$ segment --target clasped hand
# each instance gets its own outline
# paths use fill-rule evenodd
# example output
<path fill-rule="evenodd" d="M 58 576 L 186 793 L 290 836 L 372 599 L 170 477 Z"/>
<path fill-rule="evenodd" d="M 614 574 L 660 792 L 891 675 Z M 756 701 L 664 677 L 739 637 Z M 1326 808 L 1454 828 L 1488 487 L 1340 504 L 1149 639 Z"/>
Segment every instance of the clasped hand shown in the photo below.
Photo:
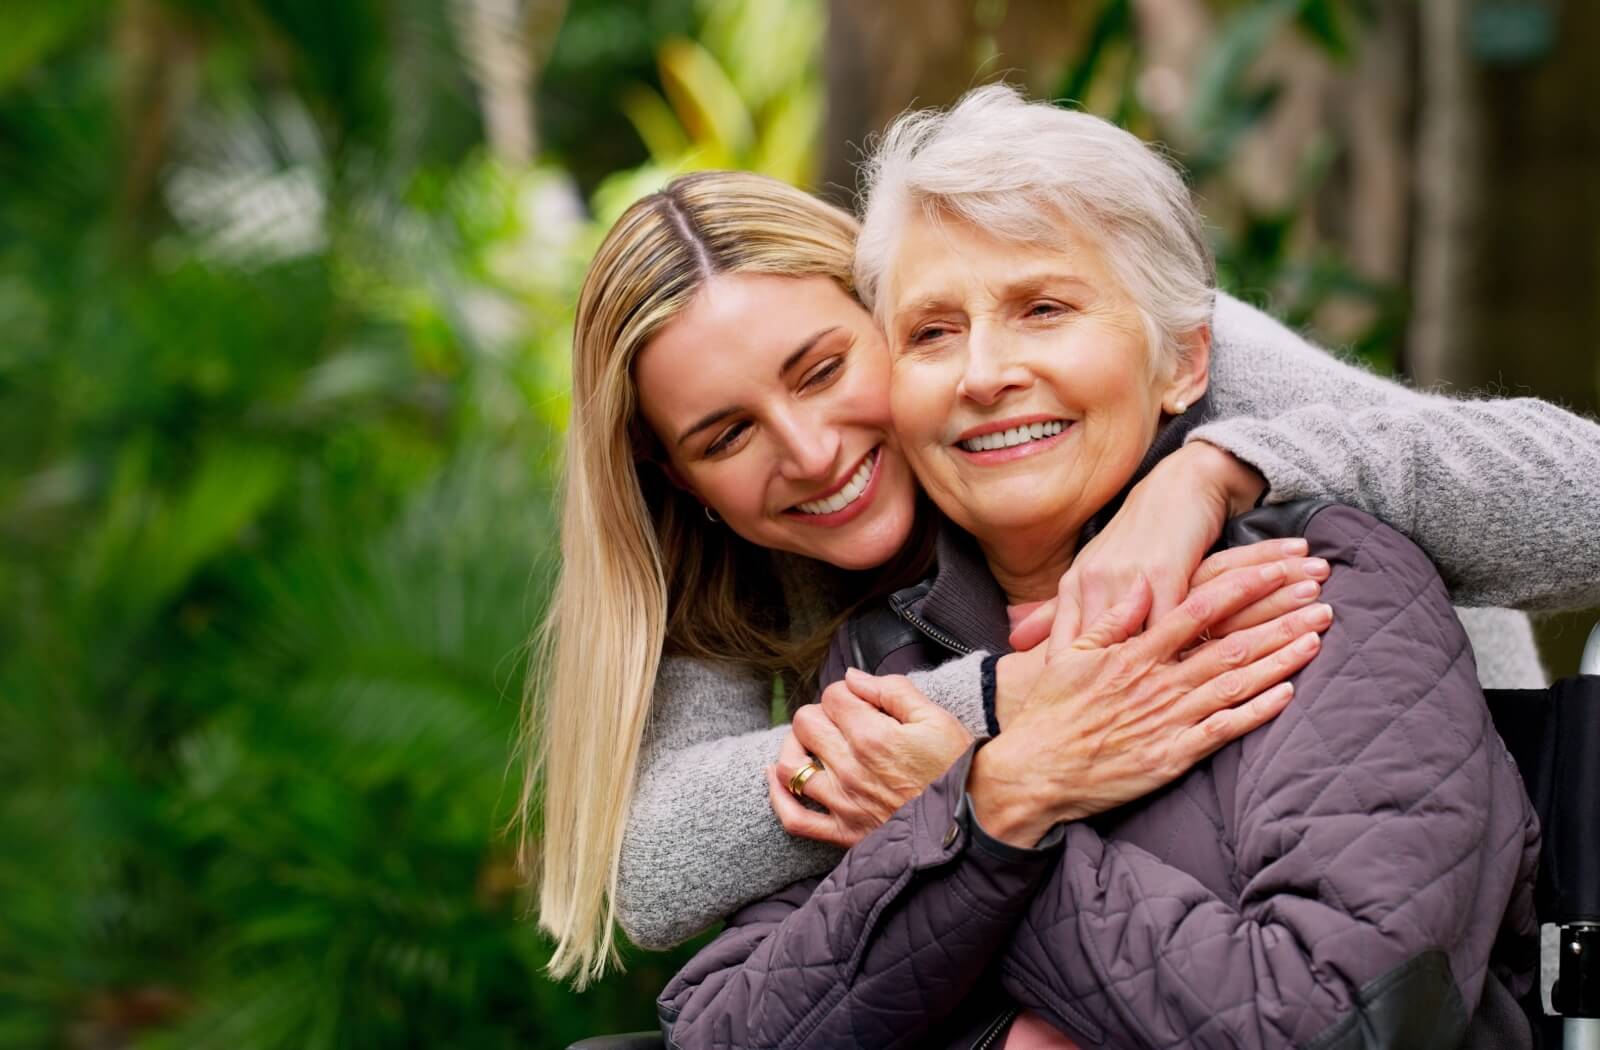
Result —
<path fill-rule="evenodd" d="M 999 660 L 996 701 L 1002 734 L 978 752 L 968 784 L 979 819 L 991 835 L 1029 846 L 1054 823 L 1112 809 L 1177 778 L 1213 751 L 1273 718 L 1293 695 L 1287 679 L 1312 659 L 1333 612 L 1316 601 L 1327 563 L 1306 557 L 1303 540 L 1261 542 L 1211 556 L 1195 571 L 1188 596 L 1172 610 L 1151 618 L 1151 588 L 1137 577 L 1129 595 L 1079 633 L 1076 616 L 1054 618 L 1048 638 Z M 767 778 L 773 809 L 789 833 L 849 848 L 937 778 L 972 742 L 967 729 L 902 676 L 876 677 L 855 670 L 826 689 L 819 703 L 802 706 Z M 823 767 L 804 786 L 809 808 L 790 793 L 786 784 L 813 755 Z M 1059 607 L 1070 604 L 1072 581 L 1064 579 Z"/>

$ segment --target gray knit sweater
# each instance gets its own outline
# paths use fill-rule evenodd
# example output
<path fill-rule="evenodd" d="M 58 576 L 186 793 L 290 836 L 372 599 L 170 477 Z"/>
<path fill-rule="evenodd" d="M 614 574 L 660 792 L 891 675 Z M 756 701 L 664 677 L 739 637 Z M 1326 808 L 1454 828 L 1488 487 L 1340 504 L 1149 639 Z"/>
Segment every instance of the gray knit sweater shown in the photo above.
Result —
<path fill-rule="evenodd" d="M 1220 294 L 1214 316 L 1210 393 L 1214 418 L 1189 436 L 1220 446 L 1259 470 L 1269 484 L 1269 502 L 1323 497 L 1364 509 L 1406 533 L 1434 558 L 1458 605 L 1580 609 L 1600 602 L 1600 425 L 1536 400 L 1459 401 L 1417 392 L 1335 359 L 1252 307 Z M 662 666 L 640 757 L 639 776 L 622 850 L 617 905 L 622 928 L 641 946 L 658 949 L 680 942 L 748 902 L 835 866 L 839 850 L 784 833 L 768 804 L 764 773 L 788 727 L 771 725 L 771 685 L 741 670 L 674 658 Z M 1527 618 L 1503 608 L 1458 609 L 1473 645 L 1480 679 L 1488 688 L 1544 685 Z M 914 677 L 925 694 L 954 713 L 975 735 L 983 732 L 979 675 L 980 652 Z"/>

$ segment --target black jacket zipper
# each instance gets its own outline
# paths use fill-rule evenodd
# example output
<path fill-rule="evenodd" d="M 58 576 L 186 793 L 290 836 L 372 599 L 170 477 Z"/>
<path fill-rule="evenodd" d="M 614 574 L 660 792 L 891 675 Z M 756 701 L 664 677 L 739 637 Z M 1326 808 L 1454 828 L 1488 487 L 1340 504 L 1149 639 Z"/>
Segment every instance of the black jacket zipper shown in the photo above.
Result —
<path fill-rule="evenodd" d="M 971 1050 L 988 1050 L 1008 1028 L 1019 1012 L 1016 1007 L 1006 1007 L 985 1030 L 976 1043 L 972 1045 Z"/>
<path fill-rule="evenodd" d="M 910 610 L 898 595 L 890 595 L 890 605 L 900 617 L 932 640 L 946 648 L 962 655 L 970 655 L 974 650 L 929 624 Z"/>

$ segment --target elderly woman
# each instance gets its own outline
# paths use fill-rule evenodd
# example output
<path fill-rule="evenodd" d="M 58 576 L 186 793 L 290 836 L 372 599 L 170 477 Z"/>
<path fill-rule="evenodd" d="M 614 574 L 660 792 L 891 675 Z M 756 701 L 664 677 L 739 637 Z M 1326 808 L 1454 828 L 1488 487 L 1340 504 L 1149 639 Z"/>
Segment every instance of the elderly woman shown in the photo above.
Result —
<path fill-rule="evenodd" d="M 1538 831 L 1518 778 L 1489 722 L 1466 639 L 1436 569 L 1408 539 L 1364 513 L 1336 505 L 1301 504 L 1248 512 L 1229 526 L 1235 538 L 1301 537 L 1334 567 L 1323 594 L 1339 611 L 1320 655 L 1294 678 L 1295 699 L 1274 722 L 1226 746 L 1164 790 L 1093 820 L 1071 786 L 1082 781 L 1052 761 L 1064 744 L 1052 707 L 1072 692 L 1130 680 L 1239 594 L 1204 588 L 1145 633 L 1150 591 L 1143 585 L 1081 634 L 1058 620 L 1025 700 L 988 713 L 990 732 L 880 828 L 862 840 L 824 880 L 805 880 L 743 910 L 661 995 L 661 1016 L 674 1046 L 816 1046 L 973 1045 L 1044 1039 L 1052 1045 L 1383 1046 L 1532 1045 L 1515 1001 L 1530 988 L 1536 959 L 1531 894 Z M 1177 174 L 1125 133 L 1091 117 L 1021 102 L 1004 89 L 982 89 L 951 112 L 903 120 L 878 153 L 858 261 L 858 286 L 885 326 L 893 359 L 891 401 L 898 440 L 918 479 L 952 525 L 939 536 L 935 575 L 853 621 L 836 639 L 830 671 L 865 657 L 871 671 L 920 669 L 967 652 L 1003 653 L 1014 613 L 1051 596 L 1076 550 L 1206 414 L 1212 272 L 1197 218 Z M 827 690 L 805 735 L 824 764 L 806 763 L 791 783 L 872 750 L 876 709 L 895 711 L 905 683 L 854 672 Z M 989 180 L 972 190 L 963 163 L 1000 155 Z M 1134 687 L 1124 703 L 1156 712 L 1174 699 Z"/>

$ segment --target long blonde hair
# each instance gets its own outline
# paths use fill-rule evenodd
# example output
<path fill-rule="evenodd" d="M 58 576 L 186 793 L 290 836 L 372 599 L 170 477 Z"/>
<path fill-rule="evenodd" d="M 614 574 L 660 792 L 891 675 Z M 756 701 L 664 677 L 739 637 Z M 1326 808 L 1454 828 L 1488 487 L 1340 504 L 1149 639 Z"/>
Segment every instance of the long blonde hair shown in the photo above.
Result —
<path fill-rule="evenodd" d="M 639 351 L 717 274 L 737 272 L 831 277 L 850 293 L 856 222 L 850 215 L 782 182 L 748 173 L 706 172 L 683 176 L 630 207 L 611 229 L 592 262 L 580 294 L 574 334 L 572 414 L 566 446 L 560 575 L 541 634 L 524 704 L 524 764 L 519 855 L 530 878 L 540 868 L 539 922 L 557 941 L 548 969 L 583 986 L 615 961 L 615 893 L 623 832 L 652 691 L 663 651 L 744 662 L 759 672 L 798 680 L 819 656 L 826 636 L 792 640 L 770 589 L 770 557 L 706 519 L 696 499 L 671 484 L 653 463 L 660 454 L 638 416 L 632 368 Z M 533 860 L 533 811 L 543 794 L 542 857 Z"/>

